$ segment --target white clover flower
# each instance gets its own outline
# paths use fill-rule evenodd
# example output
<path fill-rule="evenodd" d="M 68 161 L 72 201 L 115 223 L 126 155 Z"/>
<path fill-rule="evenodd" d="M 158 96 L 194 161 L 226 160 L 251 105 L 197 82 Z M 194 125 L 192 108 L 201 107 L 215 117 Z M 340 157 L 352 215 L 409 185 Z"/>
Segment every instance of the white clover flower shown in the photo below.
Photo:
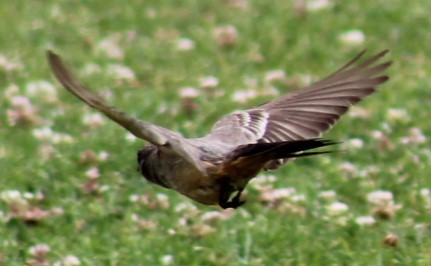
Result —
<path fill-rule="evenodd" d="M 409 131 L 409 136 L 401 138 L 401 143 L 405 144 L 414 143 L 421 144 L 426 142 L 426 137 L 423 133 L 419 128 L 411 128 Z"/>
<path fill-rule="evenodd" d="M 53 6 L 52 7 L 50 11 L 49 14 L 52 18 L 60 19 L 63 19 L 64 17 L 64 13 L 60 7 L 59 5 L 55 5 Z"/>
<path fill-rule="evenodd" d="M 125 139 L 130 142 L 132 143 L 136 141 L 137 139 L 138 138 L 134 135 L 128 132 L 128 133 L 125 134 Z"/>
<path fill-rule="evenodd" d="M 365 36 L 363 32 L 357 29 L 353 29 L 340 34 L 339 39 L 343 44 L 350 46 L 354 46 L 363 44 L 365 40 Z"/>
<path fill-rule="evenodd" d="M 146 9 L 145 13 L 146 17 L 150 18 L 154 18 L 157 17 L 158 14 L 156 10 L 152 8 L 147 8 L 149 9 Z"/>
<path fill-rule="evenodd" d="M 0 55 L 0 69 L 3 69 L 7 71 L 18 70 L 25 68 L 23 67 L 25 66 L 21 63 L 16 61 L 12 61 L 9 59 L 4 55 Z"/>
<path fill-rule="evenodd" d="M 265 75 L 265 81 L 269 83 L 281 81 L 285 81 L 287 78 L 286 74 L 285 74 L 284 70 L 274 70 L 267 72 Z"/>
<path fill-rule="evenodd" d="M 205 88 L 214 88 L 218 86 L 219 82 L 219 81 L 216 77 L 212 76 L 207 76 L 209 77 L 204 77 L 200 79 L 200 87 Z"/>
<path fill-rule="evenodd" d="M 173 264 L 174 260 L 174 256 L 170 254 L 166 255 L 164 255 L 161 259 L 162 266 L 163 265 L 169 265 Z"/>
<path fill-rule="evenodd" d="M 176 43 L 176 49 L 180 51 L 186 51 L 193 50 L 195 48 L 195 44 L 193 40 L 186 38 L 179 38 Z"/>
<path fill-rule="evenodd" d="M 188 201 L 184 201 L 186 202 L 179 203 L 175 208 L 175 212 L 181 213 L 188 212 L 195 212 L 197 209 L 195 205 Z"/>
<path fill-rule="evenodd" d="M 35 192 L 37 193 L 33 193 L 34 199 L 38 200 L 39 201 L 43 200 L 45 197 L 43 193 L 41 192 Z"/>
<path fill-rule="evenodd" d="M 388 109 L 386 114 L 386 118 L 388 121 L 397 122 L 406 122 L 410 121 L 410 118 L 406 110 L 404 109 L 395 108 L 392 108 Z"/>
<path fill-rule="evenodd" d="M 265 190 L 261 193 L 260 198 L 263 201 L 269 201 L 269 202 L 278 200 L 282 199 L 291 198 L 296 191 L 295 188 L 281 188 L 279 189 L 275 189 Z"/>
<path fill-rule="evenodd" d="M 129 68 L 126 66 L 119 64 L 110 64 L 112 65 L 108 65 L 107 70 L 108 74 L 113 76 L 114 78 L 122 80 L 130 81 L 135 80 L 135 75 L 133 71 Z"/>
<path fill-rule="evenodd" d="M 239 103 L 245 103 L 251 99 L 253 99 L 257 97 L 258 95 L 257 91 L 252 89 L 248 89 L 250 90 L 239 90 L 233 93 L 232 100 Z"/>
<path fill-rule="evenodd" d="M 121 59 L 125 56 L 123 51 L 118 44 L 118 39 L 117 35 L 113 35 L 98 42 L 95 46 L 96 52 L 102 53 L 107 56 L 114 59 Z"/>
<path fill-rule="evenodd" d="M 6 191 L 2 191 L 0 194 L 0 199 L 8 203 L 20 201 L 23 199 L 21 192 L 17 190 L 8 190 Z"/>
<path fill-rule="evenodd" d="M 356 218 L 355 221 L 358 225 L 371 225 L 376 223 L 376 219 L 375 221 L 374 217 L 370 216 L 360 216 Z"/>
<path fill-rule="evenodd" d="M 80 266 L 81 264 L 79 258 L 73 255 L 69 255 L 65 257 L 60 261 L 58 261 L 53 264 L 55 266 Z"/>
<path fill-rule="evenodd" d="M 165 194 L 161 193 L 157 193 L 156 196 L 157 200 L 163 201 L 167 201 L 168 200 L 168 196 Z"/>
<path fill-rule="evenodd" d="M 350 162 L 343 162 L 339 167 L 341 170 L 349 173 L 353 173 L 358 172 L 357 166 Z"/>
<path fill-rule="evenodd" d="M 426 188 L 422 188 L 420 191 L 420 195 L 425 198 L 427 198 L 431 196 L 431 192 L 430 189 Z"/>
<path fill-rule="evenodd" d="M 364 144 L 363 140 L 358 138 L 353 138 L 346 142 L 347 146 L 350 148 L 359 149 L 363 148 Z"/>
<path fill-rule="evenodd" d="M 227 1 L 231 6 L 240 10 L 247 10 L 250 6 L 250 1 L 248 0 L 231 0 Z"/>
<path fill-rule="evenodd" d="M 331 190 L 327 190 L 329 191 L 323 191 L 318 194 L 319 197 L 325 200 L 329 200 L 330 201 L 335 200 L 337 195 L 335 191 Z"/>
<path fill-rule="evenodd" d="M 46 244 L 39 244 L 34 246 L 33 246 L 29 248 L 29 252 L 32 256 L 36 257 L 43 256 L 47 256 L 45 255 L 51 251 L 51 250 L 50 246 Z"/>
<path fill-rule="evenodd" d="M 157 193 L 156 196 L 157 201 L 160 206 L 164 208 L 168 208 L 170 204 L 169 201 L 169 199 L 167 195 L 161 193 Z"/>
<path fill-rule="evenodd" d="M 40 159 L 43 161 L 47 161 L 48 160 L 57 152 L 56 148 L 52 145 L 51 144 L 43 143 L 39 148 Z"/>
<path fill-rule="evenodd" d="M 378 140 L 384 138 L 385 136 L 383 132 L 378 130 L 376 130 L 372 132 L 371 135 L 373 138 Z"/>
<path fill-rule="evenodd" d="M 132 213 L 130 217 L 132 221 L 137 222 L 140 220 L 139 215 L 135 213 Z"/>
<path fill-rule="evenodd" d="M 40 81 L 35 81 L 27 83 L 26 88 L 26 93 L 29 97 L 33 97 L 42 98 L 48 101 L 52 102 L 57 100 L 57 91 L 55 87 L 52 83 L 45 80 L 38 80 Z"/>
<path fill-rule="evenodd" d="M 380 190 L 376 191 L 368 193 L 367 198 L 367 200 L 371 203 L 379 206 L 391 204 L 393 203 L 393 196 L 392 192 L 388 191 L 387 191 Z"/>
<path fill-rule="evenodd" d="M 279 95 L 279 91 L 274 87 L 272 86 L 271 86 L 264 88 L 264 90 L 262 91 L 262 95 L 274 96 L 278 96 Z"/>
<path fill-rule="evenodd" d="M 312 83 L 315 78 L 311 75 L 307 74 L 300 74 L 298 77 L 299 81 L 301 85 L 301 86 L 305 86 Z"/>
<path fill-rule="evenodd" d="M 51 210 L 51 214 L 56 215 L 60 215 L 64 214 L 64 209 L 62 208 L 57 207 L 52 209 Z"/>
<path fill-rule="evenodd" d="M 272 187 L 271 183 L 275 182 L 275 181 L 277 178 L 273 175 L 268 175 L 264 174 L 258 178 L 253 179 L 250 183 L 251 186 L 256 189 L 261 191 L 265 190 L 269 187 L 273 188 Z"/>
<path fill-rule="evenodd" d="M 11 84 L 7 86 L 6 89 L 3 90 L 3 97 L 8 100 L 9 100 L 10 102 L 13 97 L 18 95 L 20 91 L 19 87 L 15 84 Z"/>
<path fill-rule="evenodd" d="M 54 144 L 65 143 L 71 143 L 73 142 L 73 138 L 69 135 L 61 133 L 57 133 L 53 131 L 50 127 L 44 127 L 40 128 L 37 128 L 32 131 L 33 136 L 38 140 L 40 141 L 44 141 L 49 142 Z"/>
<path fill-rule="evenodd" d="M 343 214 L 349 210 L 347 209 L 349 209 L 347 204 L 340 202 L 334 202 L 327 206 L 326 209 L 329 215 L 332 216 L 337 216 Z"/>
<path fill-rule="evenodd" d="M 85 176 L 90 179 L 95 179 L 100 177 L 100 172 L 98 168 L 97 167 L 94 167 L 90 168 L 90 169 L 86 171 Z"/>
<path fill-rule="evenodd" d="M 91 75 L 95 74 L 100 73 L 102 72 L 102 68 L 98 65 L 94 63 L 89 63 L 85 65 L 81 71 L 84 75 Z"/>
<path fill-rule="evenodd" d="M 180 217 L 177 223 L 179 225 L 183 227 L 187 226 L 188 222 L 187 218 L 185 217 Z"/>
<path fill-rule="evenodd" d="M 52 142 L 52 143 L 57 144 L 59 144 L 64 143 L 69 144 L 74 142 L 74 140 L 70 135 L 62 133 L 56 133 L 53 135 Z"/>
<path fill-rule="evenodd" d="M 14 106 L 20 106 L 24 107 L 31 106 L 30 100 L 26 97 L 20 96 L 15 96 L 11 98 L 10 103 Z"/>
<path fill-rule="evenodd" d="M 364 108 L 356 106 L 352 106 L 349 111 L 348 114 L 350 117 L 365 118 L 369 118 L 371 115 L 370 111 L 369 111 Z"/>
<path fill-rule="evenodd" d="M 211 211 L 204 213 L 201 217 L 202 221 L 206 222 L 211 221 L 219 220 L 221 217 L 222 216 L 220 211 Z"/>
<path fill-rule="evenodd" d="M 105 124 L 105 121 L 102 115 L 98 113 L 92 113 L 88 114 L 85 114 L 82 118 L 82 123 L 85 125 L 93 127 L 97 127 L 101 126 Z"/>
<path fill-rule="evenodd" d="M 212 211 L 204 213 L 201 217 L 201 220 L 204 222 L 213 222 L 221 220 L 227 220 L 231 218 L 234 214 L 234 211 L 231 209 L 225 209 L 227 210 L 217 211 Z"/>
<path fill-rule="evenodd" d="M 23 198 L 30 200 L 35 198 L 35 195 L 33 193 L 29 192 L 24 192 L 23 194 Z"/>
<path fill-rule="evenodd" d="M 306 196 L 303 194 L 295 194 L 290 197 L 291 201 L 296 202 L 302 202 L 306 200 Z"/>
<path fill-rule="evenodd" d="M 259 178 L 262 182 L 272 183 L 276 181 L 277 179 L 278 178 L 274 175 L 264 175 Z"/>
<path fill-rule="evenodd" d="M 317 11 L 330 8 L 332 5 L 332 3 L 328 0 L 307 0 L 306 3 L 306 9 L 309 11 Z"/>
<path fill-rule="evenodd" d="M 129 196 L 129 200 L 132 202 L 137 202 L 140 198 L 140 196 L 136 194 L 133 194 Z"/>
<path fill-rule="evenodd" d="M 15 95 L 13 96 L 11 96 L 9 100 L 11 104 L 11 108 L 7 110 L 7 114 L 10 125 L 14 126 L 18 124 L 35 124 L 39 119 L 36 113 L 36 108 L 31 104 L 30 100 L 26 97 Z"/>
<path fill-rule="evenodd" d="M 199 90 L 195 89 L 197 88 L 189 87 L 185 87 L 181 89 L 180 90 L 180 97 L 185 98 L 196 98 L 199 94 Z"/>
<path fill-rule="evenodd" d="M 100 161 L 106 161 L 109 157 L 109 153 L 105 151 L 100 151 L 97 156 Z"/>

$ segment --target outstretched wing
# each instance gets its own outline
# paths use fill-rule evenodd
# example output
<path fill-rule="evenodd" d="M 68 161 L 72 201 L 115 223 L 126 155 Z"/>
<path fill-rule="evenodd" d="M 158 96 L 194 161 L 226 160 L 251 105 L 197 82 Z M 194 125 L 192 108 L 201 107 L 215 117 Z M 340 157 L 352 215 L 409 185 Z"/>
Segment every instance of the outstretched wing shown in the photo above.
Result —
<path fill-rule="evenodd" d="M 173 132 L 161 127 L 132 117 L 119 110 L 114 107 L 107 104 L 99 97 L 93 94 L 83 87 L 74 77 L 62 61 L 60 57 L 51 51 L 47 51 L 47 55 L 49 63 L 58 81 L 70 92 L 89 106 L 96 109 L 118 124 L 123 127 L 137 137 L 145 140 L 157 146 L 163 146 L 170 149 L 177 154 L 196 166 L 197 169 L 203 171 L 203 168 L 199 159 L 197 152 L 191 144 L 177 133 Z"/>
<path fill-rule="evenodd" d="M 391 62 L 377 63 L 388 51 L 386 50 L 381 52 L 360 64 L 356 62 L 364 55 L 365 51 L 362 52 L 349 62 L 327 78 L 295 92 L 284 95 L 267 103 L 252 109 L 237 112 L 224 117 L 215 124 L 208 138 L 219 139 L 235 142 L 239 145 L 243 144 L 260 142 L 265 143 L 307 139 L 320 137 L 322 133 L 330 129 L 347 110 L 351 106 L 376 91 L 378 86 L 388 80 L 387 76 L 382 74 L 391 64 Z"/>

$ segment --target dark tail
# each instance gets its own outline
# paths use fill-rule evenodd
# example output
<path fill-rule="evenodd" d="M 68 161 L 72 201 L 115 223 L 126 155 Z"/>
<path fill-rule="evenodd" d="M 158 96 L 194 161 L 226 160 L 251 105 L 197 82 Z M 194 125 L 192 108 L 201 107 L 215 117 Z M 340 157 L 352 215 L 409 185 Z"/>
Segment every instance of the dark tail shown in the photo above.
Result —
<path fill-rule="evenodd" d="M 261 162 L 266 162 L 270 160 L 279 159 L 286 159 L 291 158 L 308 156 L 322 154 L 331 152 L 332 151 L 327 151 L 305 152 L 305 151 L 322 147 L 338 144 L 340 142 L 334 142 L 334 141 L 316 138 L 317 139 L 298 140 L 281 142 L 267 143 L 261 143 L 249 144 L 241 146 L 231 152 L 228 156 L 229 159 L 234 160 L 241 158 L 247 158 L 247 161 L 255 159 Z"/>

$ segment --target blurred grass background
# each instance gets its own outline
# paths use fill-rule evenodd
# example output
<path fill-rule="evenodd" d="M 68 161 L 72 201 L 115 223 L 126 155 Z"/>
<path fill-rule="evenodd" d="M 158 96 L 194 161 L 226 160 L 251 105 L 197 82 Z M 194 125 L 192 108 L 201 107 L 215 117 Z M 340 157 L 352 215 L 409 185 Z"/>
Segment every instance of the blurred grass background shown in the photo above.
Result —
<path fill-rule="evenodd" d="M 0 121 L 0 265 L 49 265 L 142 265 L 431 265 L 430 192 L 431 153 L 430 146 L 431 65 L 429 61 L 431 37 L 430 1 L 419 0 L 408 3 L 404 1 L 267 1 L 241 0 L 199 1 L 195 0 L 175 1 L 53 1 L 0 1 L 0 86 L 2 90 Z M 390 48 L 389 59 L 395 62 L 389 71 L 390 81 L 339 123 L 326 137 L 346 141 L 345 152 L 298 160 L 273 173 L 265 173 L 248 189 L 247 204 L 234 212 L 219 212 L 218 208 L 199 205 L 184 197 L 145 182 L 136 170 L 136 151 L 145 144 L 128 136 L 121 128 L 106 119 L 100 120 L 94 112 L 63 90 L 53 78 L 45 59 L 45 50 L 52 49 L 64 57 L 84 83 L 124 111 L 192 137 L 204 135 L 219 116 L 272 99 L 274 91 L 283 94 L 329 74 L 365 48 L 369 49 L 368 55 Z M 287 197 L 270 201 L 261 199 L 266 185 L 272 189 L 294 188 L 294 192 Z M 393 196 L 390 206 L 374 206 L 368 196 L 374 191 L 384 191 Z M 219 45 L 216 32 L 227 26 L 236 31 L 238 37 L 229 45 Z M 188 87 L 199 94 L 191 103 L 185 103 L 181 92 Z M 282 71 L 287 75 L 276 83 L 268 82 L 268 73 L 275 70 Z M 239 101 L 237 91 L 253 93 L 251 99 Z M 219 83 L 208 87 L 202 82 L 213 76 Z M 360 222 L 359 216 L 372 220 L 369 224 Z M 51 251 L 42 252 L 41 243 Z"/>

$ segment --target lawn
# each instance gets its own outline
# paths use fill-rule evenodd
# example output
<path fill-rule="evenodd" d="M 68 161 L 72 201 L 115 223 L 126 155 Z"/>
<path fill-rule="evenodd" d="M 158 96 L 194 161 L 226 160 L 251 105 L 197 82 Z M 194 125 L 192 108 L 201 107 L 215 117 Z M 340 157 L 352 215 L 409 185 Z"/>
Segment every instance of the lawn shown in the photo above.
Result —
<path fill-rule="evenodd" d="M 232 0 L 210 1 L 116 1 L 19 1 L 0 1 L 0 87 L 3 96 L 0 100 L 0 265 L 338 265 L 431 265 L 431 150 L 430 146 L 431 66 L 429 62 L 431 38 L 430 1 L 349 1 L 282 1 Z M 235 110 L 248 108 L 304 86 L 331 73 L 366 47 L 368 56 L 384 49 L 391 50 L 385 59 L 395 62 L 388 72 L 390 79 L 379 91 L 350 111 L 325 137 L 343 142 L 338 152 L 297 160 L 276 171 L 263 173 L 248 186 L 246 193 L 247 204 L 235 211 L 200 205 L 176 193 L 145 182 L 136 170 L 136 151 L 146 144 L 82 103 L 63 89 L 54 78 L 46 62 L 46 50 L 51 49 L 63 57 L 88 87 L 122 110 L 141 118 L 180 132 L 185 136 L 193 137 L 205 135 L 218 118 Z"/>

